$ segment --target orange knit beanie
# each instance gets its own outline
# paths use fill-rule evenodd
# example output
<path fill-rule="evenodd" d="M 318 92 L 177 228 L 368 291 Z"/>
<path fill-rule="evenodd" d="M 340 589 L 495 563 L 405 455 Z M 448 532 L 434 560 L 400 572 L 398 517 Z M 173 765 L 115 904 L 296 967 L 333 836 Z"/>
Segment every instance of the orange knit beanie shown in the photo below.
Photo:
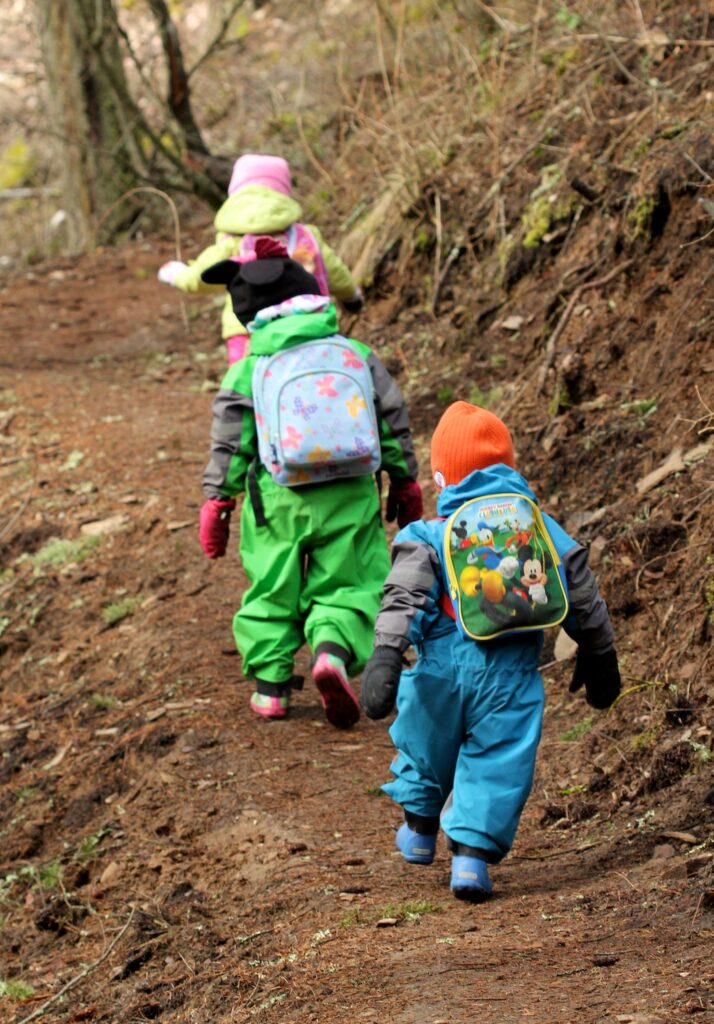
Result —
<path fill-rule="evenodd" d="M 439 490 L 448 485 L 456 484 L 473 471 L 498 463 L 504 463 L 514 469 L 515 463 L 513 444 L 510 433 L 504 423 L 491 412 L 463 401 L 457 401 L 447 408 L 436 427 L 431 441 L 431 465 L 434 482 Z"/>

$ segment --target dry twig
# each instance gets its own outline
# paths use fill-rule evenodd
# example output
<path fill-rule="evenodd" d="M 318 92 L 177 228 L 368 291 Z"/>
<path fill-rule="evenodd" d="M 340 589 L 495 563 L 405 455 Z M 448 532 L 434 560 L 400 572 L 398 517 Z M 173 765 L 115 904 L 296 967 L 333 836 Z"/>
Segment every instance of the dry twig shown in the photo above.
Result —
<path fill-rule="evenodd" d="M 99 958 L 91 964 L 85 966 L 81 972 L 66 984 L 53 996 L 31 1014 L 21 1020 L 18 1024 L 26 1024 L 39 1018 L 66 993 L 74 988 L 102 964 L 108 957 L 127 931 L 133 919 L 136 907 L 132 907 L 128 919 L 122 928 L 105 949 Z"/>
<path fill-rule="evenodd" d="M 601 278 L 580 285 L 575 289 L 556 327 L 546 343 L 545 356 L 540 376 L 540 389 L 544 387 L 548 372 L 554 362 L 557 344 L 566 327 L 569 320 L 582 295 L 586 291 L 606 285 L 631 265 L 633 261 L 629 258 Z"/>

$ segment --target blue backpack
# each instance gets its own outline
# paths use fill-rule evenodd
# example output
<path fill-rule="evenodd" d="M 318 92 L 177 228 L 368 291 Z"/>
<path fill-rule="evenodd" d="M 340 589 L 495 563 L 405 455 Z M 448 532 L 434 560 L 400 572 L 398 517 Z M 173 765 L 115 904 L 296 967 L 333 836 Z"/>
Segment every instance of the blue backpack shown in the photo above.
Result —
<path fill-rule="evenodd" d="M 518 494 L 495 494 L 471 499 L 460 506 L 446 521 L 441 557 L 456 625 L 462 636 L 481 641 L 489 640 L 505 633 L 514 633 L 558 626 L 568 613 L 567 593 L 561 577 L 561 562 L 538 506 L 526 496 Z"/>
<path fill-rule="evenodd" d="M 253 374 L 252 387 L 260 460 L 278 484 L 291 487 L 374 473 L 380 467 L 381 455 L 372 374 L 364 358 L 350 341 L 339 334 L 308 342 L 257 359 Z"/>

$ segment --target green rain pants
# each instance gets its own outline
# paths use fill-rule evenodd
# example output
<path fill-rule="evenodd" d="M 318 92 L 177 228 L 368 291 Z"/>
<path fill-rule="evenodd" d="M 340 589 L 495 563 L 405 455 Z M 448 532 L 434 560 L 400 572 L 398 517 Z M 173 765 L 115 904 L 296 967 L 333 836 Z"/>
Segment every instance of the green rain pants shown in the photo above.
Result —
<path fill-rule="evenodd" d="M 320 643 L 331 642 L 349 651 L 348 675 L 358 675 L 373 650 L 374 625 L 390 563 L 385 532 L 381 520 L 379 496 L 373 476 L 366 476 L 292 489 L 275 484 L 260 466 L 256 478 L 267 525 L 258 526 L 252 497 L 245 495 L 241 516 L 240 556 L 250 584 L 233 619 L 233 631 L 246 676 L 276 683 L 291 679 L 295 654 L 306 640 L 313 652 Z"/>

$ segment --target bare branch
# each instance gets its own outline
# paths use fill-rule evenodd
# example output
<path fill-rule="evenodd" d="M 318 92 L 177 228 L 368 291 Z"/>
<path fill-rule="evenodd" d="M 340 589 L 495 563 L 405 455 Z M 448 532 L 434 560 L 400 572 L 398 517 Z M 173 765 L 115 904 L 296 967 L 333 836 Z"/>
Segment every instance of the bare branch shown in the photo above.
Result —
<path fill-rule="evenodd" d="M 187 78 L 189 81 L 194 74 L 209 58 L 221 45 L 232 20 L 236 13 L 244 4 L 246 0 L 235 0 L 233 6 L 224 19 L 215 36 L 204 52 L 187 72 Z"/>

